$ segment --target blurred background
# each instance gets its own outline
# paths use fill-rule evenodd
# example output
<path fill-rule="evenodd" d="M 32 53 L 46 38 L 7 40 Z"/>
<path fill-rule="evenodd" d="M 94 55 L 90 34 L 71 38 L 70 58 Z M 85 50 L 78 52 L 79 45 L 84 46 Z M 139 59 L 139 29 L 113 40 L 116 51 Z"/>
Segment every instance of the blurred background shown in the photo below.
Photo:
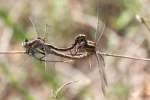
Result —
<path fill-rule="evenodd" d="M 37 34 L 32 24 L 29 19 L 30 15 L 42 18 L 37 22 L 42 24 L 46 19 L 46 23 L 50 24 L 50 29 L 48 39 L 50 44 L 60 47 L 69 47 L 74 41 L 75 36 L 82 33 L 86 34 L 90 40 L 94 40 L 97 22 L 97 15 L 100 14 L 100 20 L 103 21 L 106 27 L 100 42 L 98 43 L 103 51 L 111 53 L 137 57 L 138 58 L 150 58 L 150 33 L 143 23 L 136 19 L 136 14 L 146 19 L 147 26 L 149 22 L 150 11 L 149 9 L 150 1 L 148 0 L 0 0 L 0 52 L 5 51 L 20 51 L 24 50 L 22 44 L 25 38 L 32 39 L 36 38 Z M 99 75 L 96 68 L 93 63 L 92 69 L 89 68 L 89 63 L 86 59 L 69 63 L 47 63 L 49 70 L 45 72 L 44 64 L 29 56 L 24 54 L 0 54 L 0 100 L 104 100 L 150 100 L 150 68 L 149 70 L 150 62 L 130 60 L 129 59 L 109 57 L 105 57 L 106 68 L 106 73 L 108 82 L 108 86 L 106 89 L 106 94 L 104 97 L 100 90 L 100 84 Z M 66 86 L 58 93 L 57 98 L 54 97 L 58 89 L 66 83 L 76 81 Z M 56 59 L 61 59 L 63 58 L 51 57 Z"/>

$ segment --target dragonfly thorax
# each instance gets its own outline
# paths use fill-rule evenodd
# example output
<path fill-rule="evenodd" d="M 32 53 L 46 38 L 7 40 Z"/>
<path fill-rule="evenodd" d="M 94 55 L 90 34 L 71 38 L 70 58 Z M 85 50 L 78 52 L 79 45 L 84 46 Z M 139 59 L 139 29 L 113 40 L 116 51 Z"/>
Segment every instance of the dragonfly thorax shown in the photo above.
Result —
<path fill-rule="evenodd" d="M 23 44 L 23 47 L 27 48 L 25 49 L 32 48 L 37 48 L 42 49 L 45 42 L 45 41 L 40 38 L 37 38 L 37 39 L 29 41 L 30 40 L 26 39 L 25 40 Z"/>

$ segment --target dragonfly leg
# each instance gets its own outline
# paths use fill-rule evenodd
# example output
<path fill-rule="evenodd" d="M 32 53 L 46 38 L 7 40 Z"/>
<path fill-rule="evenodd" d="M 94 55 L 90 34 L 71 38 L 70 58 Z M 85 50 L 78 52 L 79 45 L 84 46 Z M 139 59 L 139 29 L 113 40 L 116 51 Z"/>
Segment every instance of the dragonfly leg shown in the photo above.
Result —
<path fill-rule="evenodd" d="M 28 48 L 27 50 L 26 48 L 26 53 L 31 56 L 34 56 L 35 54 L 35 50 L 32 48 Z"/>
<path fill-rule="evenodd" d="M 35 58 L 41 61 L 45 61 L 43 58 L 46 56 L 45 53 L 42 52 L 37 49 L 36 48 L 36 52 L 42 54 L 42 56 L 40 57 L 36 57 L 35 55 Z"/>
<path fill-rule="evenodd" d="M 75 52 L 72 52 L 70 49 L 70 54 L 71 56 L 75 56 L 77 54 L 76 50 Z"/>
<path fill-rule="evenodd" d="M 44 54 L 41 58 L 40 56 L 40 58 L 35 55 L 33 55 L 34 58 L 40 61 L 47 61 L 43 59 L 45 56 Z"/>
<path fill-rule="evenodd" d="M 73 56 L 77 55 L 78 51 L 77 47 L 75 45 L 75 49 L 73 54 L 71 50 L 70 49 L 70 54 Z"/>
<path fill-rule="evenodd" d="M 44 55 L 38 59 L 41 61 L 46 61 L 46 60 L 42 58 L 45 58 L 45 55 Z"/>

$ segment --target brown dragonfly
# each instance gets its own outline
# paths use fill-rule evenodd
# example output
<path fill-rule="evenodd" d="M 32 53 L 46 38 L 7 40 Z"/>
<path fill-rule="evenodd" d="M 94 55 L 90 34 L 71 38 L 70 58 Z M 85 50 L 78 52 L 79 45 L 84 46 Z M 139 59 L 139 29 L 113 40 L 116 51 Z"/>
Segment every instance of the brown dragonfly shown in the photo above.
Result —
<path fill-rule="evenodd" d="M 26 54 L 40 61 L 44 61 L 45 65 L 45 70 L 47 66 L 47 62 L 55 63 L 58 62 L 67 63 L 73 60 L 49 60 L 45 57 L 47 57 L 47 52 L 45 52 L 47 49 L 49 53 L 50 51 L 52 55 L 56 55 L 58 53 L 54 54 L 56 53 L 53 54 L 53 50 L 54 52 L 56 51 L 60 51 L 64 52 L 70 50 L 74 47 L 75 44 L 74 44 L 71 46 L 67 48 L 59 48 L 50 44 L 47 43 L 47 38 L 49 34 L 50 31 L 47 29 L 49 29 L 49 25 L 48 24 L 44 24 L 39 21 L 38 22 L 36 17 L 34 20 L 34 17 L 30 17 L 29 19 L 31 22 L 36 32 L 37 37 L 36 38 L 29 41 L 28 39 L 25 39 L 23 43 L 23 48 L 24 46 L 25 51 L 0 51 L 0 54 Z M 44 49 L 44 53 L 43 51 Z M 59 57 L 61 57 L 60 55 Z M 46 47 L 48 48 L 45 48 Z"/>
<path fill-rule="evenodd" d="M 37 58 L 43 61 L 47 62 L 49 60 L 44 59 L 42 59 L 46 57 L 46 55 L 52 54 L 65 58 L 76 60 L 82 59 L 89 58 L 89 60 L 91 60 L 91 56 L 94 56 L 97 60 L 98 65 L 96 66 L 98 67 L 101 80 L 101 89 L 104 94 L 105 92 L 105 88 L 107 85 L 107 81 L 105 73 L 105 67 L 104 69 L 105 64 L 103 56 L 108 56 L 124 58 L 136 60 L 150 61 L 150 59 L 143 58 L 139 58 L 127 56 L 114 54 L 104 53 L 106 52 L 102 52 L 96 47 L 98 47 L 97 44 L 100 40 L 102 36 L 103 32 L 105 28 L 105 24 L 102 23 L 99 17 L 98 18 L 97 26 L 96 37 L 95 41 L 89 41 L 85 34 L 80 34 L 73 40 L 75 40 L 73 44 L 70 47 L 66 48 L 58 48 L 54 46 L 51 45 L 43 40 L 44 39 L 38 38 L 34 40 L 30 41 L 27 41 L 26 39 L 24 47 L 26 48 L 28 54 L 32 53 L 31 54 L 33 57 L 34 53 L 39 53 L 43 55 L 41 58 Z M 74 53 L 70 52 L 70 54 L 66 54 L 62 52 L 67 51 L 71 51 L 74 50 L 76 51 Z M 101 28 L 100 22 L 101 23 L 103 24 Z M 90 66 L 92 66 L 91 63 Z"/>
<path fill-rule="evenodd" d="M 76 37 L 74 42 L 71 46 L 64 48 L 59 48 L 48 43 L 47 38 L 45 38 L 49 35 L 47 34 L 51 31 L 49 30 L 50 26 L 47 24 L 43 24 L 39 23 L 38 18 L 31 17 L 29 18 L 33 26 L 36 31 L 36 32 L 38 35 L 36 39 L 32 39 L 32 40 L 25 39 L 24 44 L 23 42 L 23 46 L 25 49 L 26 54 L 27 54 L 34 57 L 35 58 L 41 61 L 50 62 L 66 62 L 64 61 L 53 61 L 45 60 L 46 56 L 50 54 L 51 54 L 62 57 L 71 59 L 75 59 L 82 58 L 81 56 L 85 56 L 84 54 L 72 57 L 74 56 L 72 55 L 76 55 L 72 53 L 72 49 L 73 51 L 75 47 L 76 48 L 79 42 L 79 38 L 81 37 L 78 36 Z M 68 55 L 63 52 L 69 52 L 69 54 Z M 41 56 L 39 57 L 36 55 L 41 54 Z"/>
<path fill-rule="evenodd" d="M 23 44 L 24 49 L 25 47 L 25 53 L 41 61 L 44 61 L 45 63 L 45 68 L 46 70 L 47 62 L 69 62 L 73 60 L 48 60 L 47 58 L 48 54 L 49 54 L 61 57 L 62 56 L 58 55 L 60 52 L 64 52 L 71 51 L 74 47 L 77 44 L 74 44 L 71 46 L 67 48 L 59 48 L 48 43 L 48 38 L 47 38 L 49 34 L 50 30 L 49 29 L 50 27 L 51 26 L 46 23 L 40 23 L 42 22 L 37 19 L 39 18 L 31 17 L 29 18 L 33 26 L 36 31 L 37 34 L 37 38 L 33 39 L 29 41 L 30 40 L 26 39 L 25 40 Z M 64 53 L 63 55 L 65 55 Z"/>
<path fill-rule="evenodd" d="M 97 60 L 98 65 L 99 69 L 99 71 L 101 79 L 101 88 L 104 94 L 105 92 L 105 87 L 107 86 L 107 82 L 105 72 L 104 66 L 105 66 L 104 60 L 103 56 L 109 56 L 125 58 L 131 59 L 138 60 L 150 61 L 150 59 L 143 58 L 139 58 L 127 56 L 122 55 L 110 54 L 103 52 L 99 51 L 97 47 L 97 44 L 100 40 L 103 33 L 103 31 L 105 27 L 104 23 L 102 28 L 100 29 L 100 19 L 98 18 L 97 31 L 96 37 L 95 41 L 90 41 L 87 37 L 87 36 L 83 34 L 79 34 L 79 35 L 75 37 L 73 44 L 67 48 L 59 48 L 52 45 L 48 43 L 47 44 L 46 38 L 42 38 L 41 34 L 42 33 L 37 26 L 35 26 L 38 31 L 36 30 L 39 36 L 37 38 L 30 41 L 27 38 L 24 43 L 25 51 L 0 52 L 0 54 L 14 54 L 18 53 L 23 54 L 27 54 L 34 57 L 39 60 L 45 62 L 45 68 L 47 62 L 69 62 L 69 60 L 63 61 L 65 60 L 49 60 L 45 59 L 46 56 L 50 54 L 52 54 L 61 57 L 73 60 L 78 60 L 87 58 L 91 59 L 91 56 L 95 56 L 95 57 Z M 71 53 L 69 54 L 65 54 L 64 51 L 68 51 Z M 75 53 L 70 52 L 70 51 L 75 50 Z M 45 28 L 47 27 L 48 29 L 48 25 L 45 24 Z M 102 30 L 101 31 L 100 33 L 98 30 Z M 31 21 L 35 20 L 33 19 L 31 19 Z M 35 22 L 33 22 L 31 23 L 35 24 Z M 39 54 L 42 56 L 37 56 Z M 47 36 L 43 34 L 42 34 L 42 35 Z M 46 28 L 45 30 L 47 30 Z M 91 64 L 90 66 L 92 66 Z"/>
<path fill-rule="evenodd" d="M 30 18 L 31 21 L 34 27 L 35 28 L 38 35 L 39 36 L 35 39 L 29 41 L 28 39 L 25 40 L 23 46 L 25 47 L 25 51 L 11 52 L 0 52 L 0 54 L 12 54 L 21 53 L 25 53 L 36 58 L 37 59 L 45 62 L 45 68 L 46 66 L 46 62 L 69 62 L 69 60 L 63 61 L 65 60 L 59 61 L 61 60 L 47 60 L 46 57 L 47 55 L 52 54 L 61 57 L 70 59 L 77 60 L 88 58 L 91 59 L 91 56 L 94 56 L 97 60 L 99 72 L 101 80 L 101 88 L 103 93 L 105 93 L 105 88 L 107 85 L 107 81 L 105 73 L 105 69 L 104 68 L 105 64 L 103 56 L 108 56 L 126 58 L 135 60 L 139 60 L 150 61 L 150 59 L 143 58 L 139 58 L 127 56 L 121 55 L 111 54 L 103 52 L 100 51 L 97 47 L 98 47 L 97 44 L 100 40 L 102 36 L 103 32 L 105 28 L 105 24 L 102 25 L 102 28 L 100 25 L 101 21 L 98 16 L 97 30 L 96 34 L 96 38 L 95 41 L 89 41 L 85 34 L 80 34 L 73 40 L 75 40 L 73 44 L 70 46 L 66 48 L 59 48 L 52 45 L 47 42 L 45 37 L 47 36 L 48 32 L 49 25 L 45 24 L 45 28 L 40 29 L 40 26 L 37 25 L 40 25 L 35 23 L 34 18 Z M 65 54 L 64 52 L 66 51 L 70 52 L 69 54 Z M 72 53 L 72 50 L 75 50 L 75 53 Z M 43 36 L 40 36 L 41 34 L 44 35 L 44 38 L 42 38 Z M 36 55 L 40 54 L 41 56 L 39 57 Z M 45 31 L 42 30 L 45 29 Z M 90 66 L 92 66 L 91 64 Z"/>

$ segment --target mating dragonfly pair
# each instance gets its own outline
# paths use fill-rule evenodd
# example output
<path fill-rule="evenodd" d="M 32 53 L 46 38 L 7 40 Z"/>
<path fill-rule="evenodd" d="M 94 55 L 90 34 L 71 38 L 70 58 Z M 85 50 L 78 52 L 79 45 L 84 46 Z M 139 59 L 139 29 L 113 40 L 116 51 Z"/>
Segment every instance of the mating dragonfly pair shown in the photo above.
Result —
<path fill-rule="evenodd" d="M 40 36 L 39 35 L 36 39 L 29 41 L 27 38 L 24 42 L 24 44 L 23 46 L 25 47 L 26 53 L 27 54 L 34 57 L 35 58 L 41 61 L 45 62 L 45 68 L 47 62 L 69 62 L 73 60 L 78 60 L 88 58 L 90 61 L 92 56 L 93 56 L 96 58 L 97 66 L 99 71 L 101 82 L 101 89 L 104 94 L 105 94 L 105 89 L 107 85 L 107 81 L 105 73 L 105 62 L 103 56 L 108 56 L 125 58 L 130 59 L 137 60 L 150 61 L 150 59 L 143 58 L 139 58 L 127 56 L 112 54 L 105 53 L 100 51 L 97 44 L 98 44 L 103 34 L 105 28 L 105 24 L 101 21 L 99 17 L 98 16 L 97 27 L 96 32 L 95 41 L 91 41 L 87 39 L 86 35 L 82 34 L 79 34 L 79 35 L 75 37 L 74 42 L 72 45 L 66 48 L 59 48 L 52 45 L 48 43 L 47 44 L 46 37 L 48 32 L 47 32 L 49 27 L 45 23 L 45 28 L 42 29 L 43 30 L 45 29 L 45 31 L 39 31 L 39 29 L 38 25 L 34 19 L 35 18 L 30 18 L 30 20 L 35 28 L 38 35 L 41 34 L 45 33 L 44 37 Z M 71 59 L 66 61 L 62 61 L 54 60 L 56 61 L 51 60 L 47 60 L 46 56 L 50 54 L 69 59 Z M 69 52 L 69 54 L 63 53 L 67 51 Z M 37 56 L 37 54 L 41 54 L 41 57 Z M 92 66 L 90 63 L 90 67 Z"/>
<path fill-rule="evenodd" d="M 44 61 L 45 63 L 45 68 L 46 66 L 46 62 L 68 62 L 71 60 L 77 60 L 88 58 L 91 60 L 90 58 L 91 56 L 95 56 L 97 61 L 101 82 L 101 88 L 103 93 L 105 93 L 105 88 L 107 84 L 107 83 L 104 66 L 105 66 L 104 60 L 103 56 L 99 53 L 96 51 L 100 51 L 97 48 L 97 44 L 99 41 L 105 28 L 105 25 L 102 26 L 104 27 L 100 27 L 100 21 L 98 17 L 98 21 L 97 28 L 99 31 L 97 31 L 96 34 L 97 35 L 95 41 L 91 41 L 87 39 L 86 35 L 82 34 L 80 34 L 77 36 L 76 37 L 73 44 L 69 47 L 65 48 L 59 48 L 52 45 L 48 43 L 47 42 L 45 37 L 41 37 L 39 36 L 35 39 L 30 41 L 27 39 L 26 38 L 23 44 L 23 45 L 25 49 L 26 53 L 27 54 L 34 57 L 35 58 L 41 61 Z M 64 61 L 58 61 L 47 60 L 46 56 L 50 54 L 65 58 L 70 59 L 70 60 Z M 30 18 L 30 20 L 35 28 L 38 35 L 43 33 L 40 32 L 42 31 L 39 31 L 37 22 L 32 18 Z M 49 32 L 46 32 L 48 28 L 48 25 L 45 25 L 45 35 L 43 36 L 47 36 L 46 34 Z M 67 51 L 69 52 L 69 54 L 63 53 Z M 101 33 L 98 32 L 101 30 L 102 30 Z M 37 56 L 39 54 L 42 56 Z M 92 66 L 90 63 L 90 67 Z M 100 28 L 102 28 L 102 29 L 98 29 Z"/>
<path fill-rule="evenodd" d="M 105 71 L 104 67 L 105 65 L 104 61 L 103 56 L 110 56 L 115 57 L 126 58 L 136 60 L 150 61 L 150 59 L 143 58 L 139 58 L 127 56 L 122 55 L 110 54 L 103 52 L 101 52 L 98 48 L 99 46 L 97 45 L 99 42 L 102 36 L 103 32 L 105 28 L 105 25 L 100 23 L 101 22 L 99 18 L 98 19 L 97 29 L 95 41 L 91 41 L 87 39 L 86 35 L 80 35 L 76 36 L 76 37 L 73 44 L 70 47 L 66 48 L 58 48 L 52 45 L 48 44 L 45 38 L 42 38 L 45 37 L 47 37 L 48 29 L 48 25 L 45 24 L 44 28 L 42 27 L 41 29 L 45 31 L 44 32 L 40 30 L 40 29 L 36 23 L 34 20 L 34 18 L 32 18 L 30 19 L 32 23 L 36 30 L 36 31 L 39 36 L 39 37 L 35 39 L 30 41 L 26 39 L 24 43 L 25 50 L 27 51 L 23 52 L 22 51 L 14 52 L 0 52 L 0 54 L 10 54 L 15 53 L 13 54 L 20 53 L 25 53 L 34 57 L 41 61 L 45 62 L 45 68 L 47 62 L 70 62 L 69 59 L 73 60 L 77 60 L 89 58 L 90 60 L 93 55 L 96 59 L 97 66 L 99 70 L 101 85 L 101 89 L 104 94 L 105 92 L 105 87 L 107 86 L 107 82 L 106 78 Z M 63 61 L 54 61 L 48 60 L 46 59 L 48 54 L 50 54 L 65 58 L 68 58 L 69 60 Z M 71 53 L 67 54 L 63 53 L 66 51 L 68 51 Z M 43 55 L 40 57 L 36 56 L 39 54 Z M 92 65 L 94 63 L 96 62 L 92 61 Z M 43 37 L 41 36 L 40 37 L 41 33 L 43 36 Z M 71 52 L 74 51 L 76 52 Z M 44 34 L 45 32 L 45 36 Z M 90 66 L 92 66 L 91 64 Z"/>

